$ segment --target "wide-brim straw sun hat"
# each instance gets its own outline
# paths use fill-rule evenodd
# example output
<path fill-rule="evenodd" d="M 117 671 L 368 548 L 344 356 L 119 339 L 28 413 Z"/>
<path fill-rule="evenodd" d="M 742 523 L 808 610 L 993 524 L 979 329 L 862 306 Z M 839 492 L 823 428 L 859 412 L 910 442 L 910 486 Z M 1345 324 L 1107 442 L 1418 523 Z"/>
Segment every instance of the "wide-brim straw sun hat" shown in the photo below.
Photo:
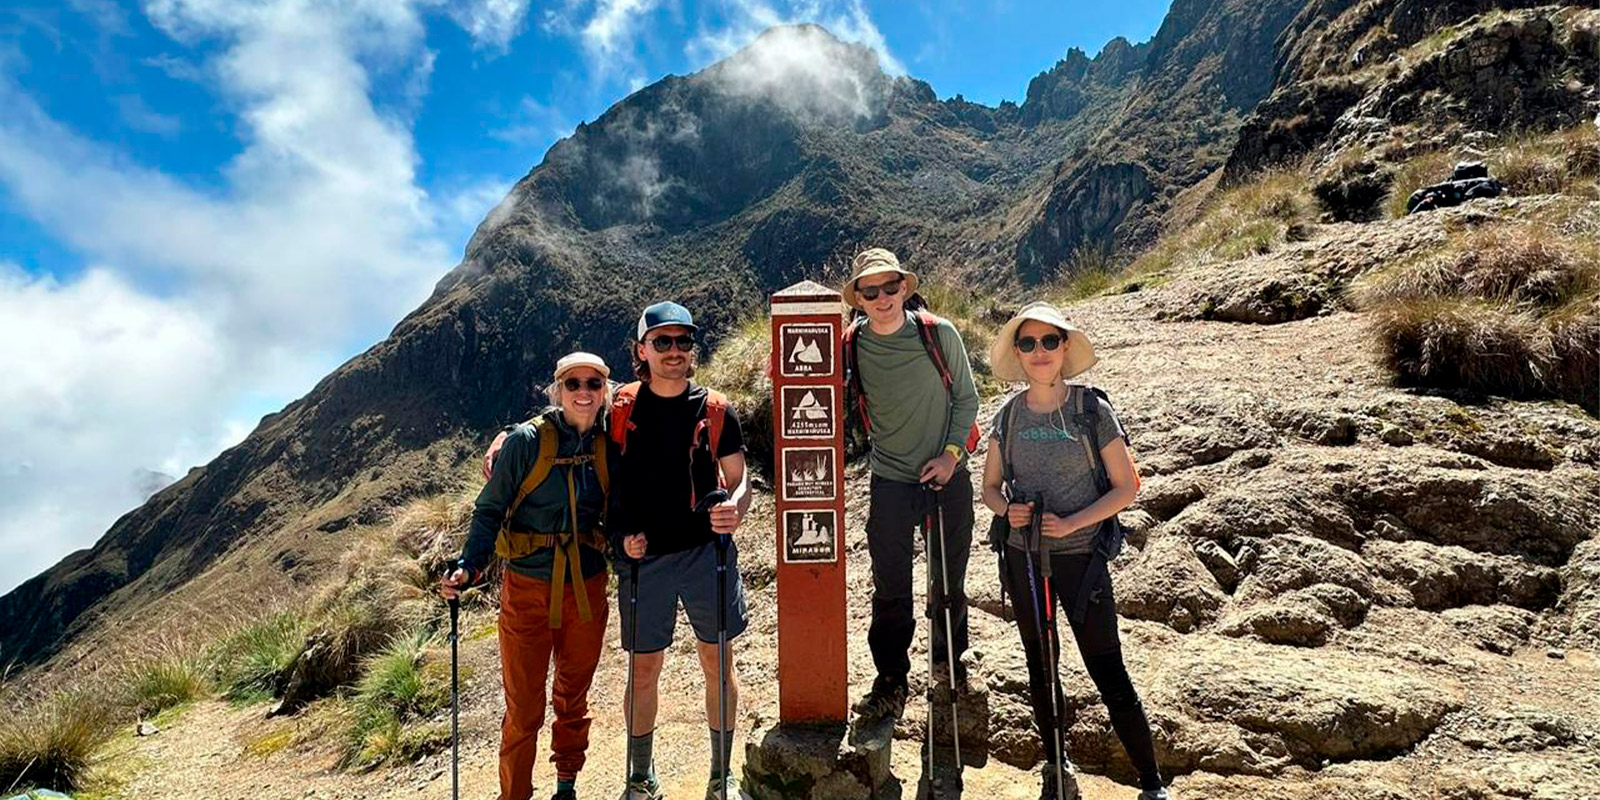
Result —
<path fill-rule="evenodd" d="M 554 373 L 554 381 L 558 382 L 562 380 L 568 372 L 580 367 L 589 367 L 595 369 L 605 378 L 609 379 L 610 373 L 609 368 L 601 357 L 592 353 L 580 351 L 575 351 L 564 356 L 558 360 Z"/>
<path fill-rule="evenodd" d="M 850 308 L 859 308 L 856 290 L 857 281 L 865 277 L 888 273 L 895 273 L 902 276 L 905 283 L 901 294 L 908 296 L 916 291 L 920 281 L 916 274 L 901 267 L 897 257 L 887 249 L 879 248 L 871 248 L 858 254 L 852 261 L 852 273 L 841 292 L 844 301 Z"/>
<path fill-rule="evenodd" d="M 999 379 L 1010 382 L 1027 381 L 1026 375 L 1014 344 L 1017 332 L 1025 321 L 1035 320 L 1052 326 L 1064 332 L 1066 352 L 1061 371 L 1062 379 L 1071 378 L 1093 367 L 1098 360 L 1091 342 L 1083 331 L 1066 320 L 1060 310 L 1047 302 L 1035 302 L 1027 305 L 1002 326 L 991 347 L 990 360 L 992 373 Z"/>

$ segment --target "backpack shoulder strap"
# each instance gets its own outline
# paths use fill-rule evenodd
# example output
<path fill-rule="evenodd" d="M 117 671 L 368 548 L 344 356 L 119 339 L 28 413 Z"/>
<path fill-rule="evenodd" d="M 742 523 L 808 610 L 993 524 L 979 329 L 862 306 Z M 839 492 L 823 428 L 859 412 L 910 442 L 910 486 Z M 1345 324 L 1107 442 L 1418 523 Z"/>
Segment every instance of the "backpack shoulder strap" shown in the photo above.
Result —
<path fill-rule="evenodd" d="M 632 427 L 631 414 L 643 383 L 636 381 L 619 387 L 614 397 L 608 421 L 609 437 L 617 443 L 621 452 L 625 453 L 628 434 Z"/>
<path fill-rule="evenodd" d="M 855 396 L 855 406 L 865 432 L 871 437 L 871 424 L 867 406 L 867 398 L 861 380 L 859 371 L 858 350 L 860 330 L 867 324 L 867 318 L 863 316 L 845 324 L 841 338 L 842 342 L 842 358 L 844 367 L 846 390 Z"/>
<path fill-rule="evenodd" d="M 708 387 L 704 415 L 707 422 L 709 437 L 709 443 L 713 460 L 717 460 L 717 455 L 730 401 L 726 395 Z"/>
<path fill-rule="evenodd" d="M 540 417 L 528 422 L 538 433 L 538 452 L 534 463 L 525 476 L 512 503 L 507 509 L 505 525 L 509 525 L 512 517 L 523 502 L 548 476 L 555 465 L 558 445 L 558 433 L 554 425 Z"/>
<path fill-rule="evenodd" d="M 941 318 L 925 309 L 918 309 L 913 313 L 912 318 L 920 338 L 939 374 L 947 392 L 952 391 L 953 381 L 942 346 L 938 340 L 938 328 Z"/>
<path fill-rule="evenodd" d="M 1013 469 L 1013 450 L 1012 443 L 1015 437 L 1014 431 L 1016 423 L 1017 406 L 1027 390 L 1023 390 L 1014 394 L 1003 405 L 999 412 L 1001 440 L 998 445 L 1002 448 L 1003 479 L 1008 490 L 1013 488 L 1015 477 Z"/>

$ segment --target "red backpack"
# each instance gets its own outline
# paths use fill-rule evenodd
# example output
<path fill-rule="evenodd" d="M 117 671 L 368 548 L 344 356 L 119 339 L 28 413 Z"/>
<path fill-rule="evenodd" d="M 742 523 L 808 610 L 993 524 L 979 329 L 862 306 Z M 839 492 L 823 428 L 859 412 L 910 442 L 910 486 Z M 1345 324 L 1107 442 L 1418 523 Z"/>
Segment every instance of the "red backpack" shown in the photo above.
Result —
<path fill-rule="evenodd" d="M 867 397 L 862 385 L 858 367 L 857 352 L 859 331 L 868 322 L 864 315 L 847 326 L 843 333 L 843 357 L 848 389 L 855 395 L 857 410 L 864 429 L 870 437 L 871 427 L 867 404 Z M 941 318 L 924 309 L 917 309 L 911 312 L 911 318 L 920 339 L 940 376 L 948 396 L 953 392 L 953 379 L 937 335 L 937 327 Z M 968 453 L 974 452 L 981 439 L 981 431 L 975 420 L 964 445 Z"/>
<path fill-rule="evenodd" d="M 708 388 L 702 417 L 697 424 L 691 439 L 689 455 L 692 463 L 694 451 L 701 445 L 703 435 L 705 445 L 711 454 L 713 462 L 717 461 L 718 448 L 730 402 L 725 395 L 715 390 Z M 620 386 L 613 397 L 608 424 L 609 437 L 619 446 L 619 451 L 625 455 L 628 433 L 635 427 L 630 418 L 643 383 L 636 381 Z M 717 470 L 718 487 L 726 488 L 720 466 Z M 691 480 L 691 507 L 698 504 L 699 498 L 695 495 Z"/>

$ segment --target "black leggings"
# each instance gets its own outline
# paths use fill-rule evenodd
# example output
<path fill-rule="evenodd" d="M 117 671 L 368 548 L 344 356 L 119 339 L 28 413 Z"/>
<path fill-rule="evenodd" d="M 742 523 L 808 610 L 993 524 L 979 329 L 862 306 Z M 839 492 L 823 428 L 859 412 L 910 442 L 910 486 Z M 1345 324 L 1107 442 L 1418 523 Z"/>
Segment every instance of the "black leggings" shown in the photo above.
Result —
<path fill-rule="evenodd" d="M 1070 623 L 1069 612 L 1089 565 L 1089 554 L 1051 556 L 1052 575 L 1049 584 L 1052 604 L 1056 607 L 1057 623 L 1069 622 L 1083 662 L 1109 713 L 1110 721 L 1138 773 L 1141 789 L 1159 789 L 1163 782 L 1156 762 L 1150 727 L 1138 695 L 1122 661 L 1115 606 L 1109 575 L 1102 570 L 1083 623 Z M 1006 579 L 1028 666 L 1031 702 L 1049 763 L 1054 763 L 1058 752 L 1046 731 L 1062 732 L 1052 714 L 1047 673 L 1039 638 L 1040 619 L 1045 607 L 1037 557 L 1010 546 L 1006 551 Z M 1059 641 L 1054 642 L 1053 662 L 1059 666 Z M 1056 708 L 1066 707 L 1058 690 Z M 1067 748 L 1063 737 L 1060 743 L 1062 753 Z"/>

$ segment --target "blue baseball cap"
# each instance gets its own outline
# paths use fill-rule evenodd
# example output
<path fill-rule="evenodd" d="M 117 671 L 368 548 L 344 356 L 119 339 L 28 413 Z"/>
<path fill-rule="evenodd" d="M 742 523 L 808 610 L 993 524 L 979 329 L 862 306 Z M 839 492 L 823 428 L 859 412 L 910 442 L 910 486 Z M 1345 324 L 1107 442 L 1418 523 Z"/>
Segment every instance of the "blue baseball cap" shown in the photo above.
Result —
<path fill-rule="evenodd" d="M 643 312 L 638 322 L 636 339 L 642 342 L 648 332 L 657 328 L 669 326 L 684 326 L 693 331 L 698 331 L 691 314 L 685 307 L 670 301 L 664 301 L 649 306 Z"/>

